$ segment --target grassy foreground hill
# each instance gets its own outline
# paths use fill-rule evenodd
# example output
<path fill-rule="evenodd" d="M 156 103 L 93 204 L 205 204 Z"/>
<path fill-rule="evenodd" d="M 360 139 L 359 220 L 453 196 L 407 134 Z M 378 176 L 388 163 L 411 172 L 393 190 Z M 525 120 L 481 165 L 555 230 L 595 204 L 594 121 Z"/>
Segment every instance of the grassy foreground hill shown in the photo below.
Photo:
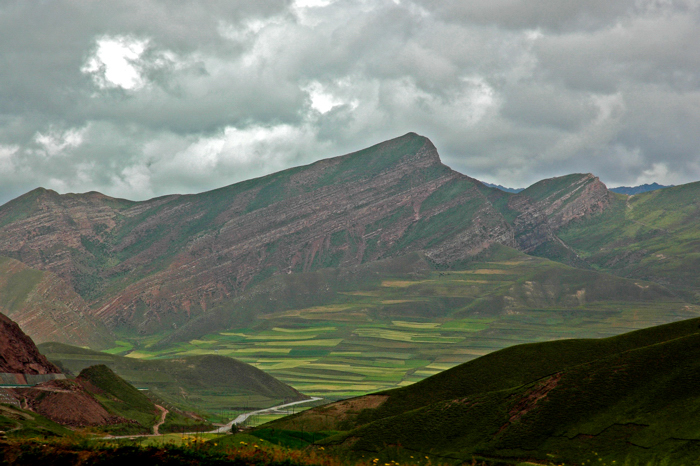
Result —
<path fill-rule="evenodd" d="M 468 460 L 473 456 L 510 461 L 527 459 L 572 464 L 687 464 L 697 464 L 700 450 L 700 319 L 693 319 L 597 340 L 567 340 L 514 346 L 469 362 L 410 386 L 317 408 L 271 423 L 268 428 L 309 431 L 340 430 L 345 432 L 323 439 L 322 445 L 359 454 L 380 454 L 398 450 L 400 455 L 430 454 L 457 461 Z"/>

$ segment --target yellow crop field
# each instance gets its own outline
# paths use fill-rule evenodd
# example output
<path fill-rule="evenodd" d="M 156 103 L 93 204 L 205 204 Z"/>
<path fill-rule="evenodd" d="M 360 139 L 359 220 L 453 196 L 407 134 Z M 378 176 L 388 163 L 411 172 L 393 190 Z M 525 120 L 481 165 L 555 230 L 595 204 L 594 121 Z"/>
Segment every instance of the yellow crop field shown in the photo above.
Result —
<path fill-rule="evenodd" d="M 390 280 L 382 281 L 381 285 L 382 287 L 405 288 L 420 284 L 429 283 L 435 282 L 432 280 L 418 280 L 414 281 Z"/>
<path fill-rule="evenodd" d="M 312 332 L 316 333 L 325 332 L 336 331 L 338 327 L 314 327 L 298 329 L 284 328 L 278 327 L 274 327 L 272 330 L 276 332 L 291 333 L 301 333 Z"/>
<path fill-rule="evenodd" d="M 291 340 L 310 340 L 315 338 L 319 335 L 315 334 L 303 334 L 277 335 L 273 335 L 260 334 L 256 335 L 252 335 L 246 336 L 246 340 L 254 341 L 263 340 L 276 340 L 280 341 Z"/>
<path fill-rule="evenodd" d="M 255 346 L 257 347 L 236 349 L 220 351 L 219 354 L 232 355 L 240 354 L 242 355 L 246 354 L 259 353 L 284 354 L 288 354 L 291 350 L 291 348 L 267 348 L 261 347 Z"/>
<path fill-rule="evenodd" d="M 316 340 L 309 340 L 287 341 L 275 341 L 255 342 L 255 345 L 282 346 L 290 346 L 325 347 L 333 347 L 338 345 L 343 339 L 318 339 Z"/>
<path fill-rule="evenodd" d="M 484 275 L 497 274 L 512 274 L 513 272 L 511 271 L 499 269 L 479 269 L 475 270 L 472 270 L 456 272 L 456 273 L 465 274 L 480 274 Z"/>
<path fill-rule="evenodd" d="M 256 362 L 252 362 L 251 364 L 259 368 L 266 370 L 277 370 L 290 369 L 294 368 L 308 365 L 316 359 L 295 359 L 275 360 L 267 359 L 267 360 Z"/>
<path fill-rule="evenodd" d="M 442 323 L 436 322 L 419 322 L 397 321 L 392 321 L 392 324 L 397 327 L 405 328 L 420 329 L 434 329 L 440 327 Z"/>
<path fill-rule="evenodd" d="M 413 337 L 416 337 L 420 334 L 386 329 L 387 328 L 358 328 L 354 330 L 355 334 L 361 337 L 376 338 L 399 341 L 411 342 Z"/>

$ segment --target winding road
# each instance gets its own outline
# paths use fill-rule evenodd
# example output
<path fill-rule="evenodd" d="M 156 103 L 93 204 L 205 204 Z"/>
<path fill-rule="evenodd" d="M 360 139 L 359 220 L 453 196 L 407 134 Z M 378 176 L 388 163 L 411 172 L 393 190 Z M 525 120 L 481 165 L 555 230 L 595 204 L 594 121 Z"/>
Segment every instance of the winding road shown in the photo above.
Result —
<path fill-rule="evenodd" d="M 260 414 L 289 414 L 282 411 L 282 409 L 297 405 L 311 402 L 323 399 L 319 397 L 312 397 L 310 399 L 287 403 L 259 410 L 248 412 L 240 415 L 232 421 L 225 425 L 207 433 L 228 433 L 234 424 L 240 424 L 246 421 L 249 417 Z M 154 405 L 161 411 L 161 419 L 153 427 L 153 434 L 142 434 L 119 436 L 113 436 L 108 438 L 116 439 L 159 436 L 159 427 L 164 423 L 168 410 L 158 405 Z M 202 432 L 190 432 L 185 434 L 199 434 Z"/>
<path fill-rule="evenodd" d="M 161 410 L 161 417 L 159 421 L 153 426 L 153 435 L 159 435 L 159 430 L 160 426 L 164 424 L 166 417 L 169 412 L 168 410 L 163 407 L 159 405 L 155 405 L 157 409 Z"/>
<path fill-rule="evenodd" d="M 245 413 L 238 416 L 234 420 L 227 424 L 210 432 L 211 433 L 225 433 L 229 432 L 234 424 L 238 425 L 246 421 L 251 416 L 262 414 L 289 414 L 280 411 L 282 409 L 297 405 L 311 402 L 323 399 L 319 397 L 313 397 L 309 399 L 279 405 L 272 407 Z"/>

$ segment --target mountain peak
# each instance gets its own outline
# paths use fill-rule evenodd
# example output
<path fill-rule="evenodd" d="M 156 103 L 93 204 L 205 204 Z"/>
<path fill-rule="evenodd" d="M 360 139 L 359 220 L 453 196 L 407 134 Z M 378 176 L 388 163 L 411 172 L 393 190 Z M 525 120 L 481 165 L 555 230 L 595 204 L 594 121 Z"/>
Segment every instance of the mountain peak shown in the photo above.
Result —
<path fill-rule="evenodd" d="M 323 160 L 319 163 L 330 167 L 335 167 L 338 175 L 342 176 L 345 181 L 358 177 L 372 176 L 379 173 L 406 165 L 410 165 L 416 168 L 423 168 L 435 165 L 441 165 L 440 157 L 434 145 L 427 137 L 421 136 L 412 131 L 402 136 L 379 143 L 365 149 L 344 155 Z"/>

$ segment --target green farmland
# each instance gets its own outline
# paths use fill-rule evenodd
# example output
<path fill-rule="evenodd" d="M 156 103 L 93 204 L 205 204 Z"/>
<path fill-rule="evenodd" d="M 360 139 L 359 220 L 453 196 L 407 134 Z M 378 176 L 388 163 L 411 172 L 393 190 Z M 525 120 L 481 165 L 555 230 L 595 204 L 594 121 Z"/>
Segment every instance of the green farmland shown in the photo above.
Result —
<path fill-rule="evenodd" d="M 460 270 L 434 270 L 415 278 L 404 276 L 383 277 L 372 285 L 349 291 L 337 291 L 333 300 L 314 306 L 276 311 L 258 315 L 251 325 L 210 334 L 155 350 L 145 341 L 131 340 L 136 349 L 122 352 L 132 358 L 155 359 L 212 354 L 229 356 L 251 364 L 306 394 L 338 399 L 411 384 L 459 364 L 500 349 L 517 344 L 571 338 L 589 338 L 604 337 L 700 315 L 700 307 L 683 302 L 658 285 L 574 269 L 558 263 L 513 252 L 493 261 L 467 264 Z"/>

